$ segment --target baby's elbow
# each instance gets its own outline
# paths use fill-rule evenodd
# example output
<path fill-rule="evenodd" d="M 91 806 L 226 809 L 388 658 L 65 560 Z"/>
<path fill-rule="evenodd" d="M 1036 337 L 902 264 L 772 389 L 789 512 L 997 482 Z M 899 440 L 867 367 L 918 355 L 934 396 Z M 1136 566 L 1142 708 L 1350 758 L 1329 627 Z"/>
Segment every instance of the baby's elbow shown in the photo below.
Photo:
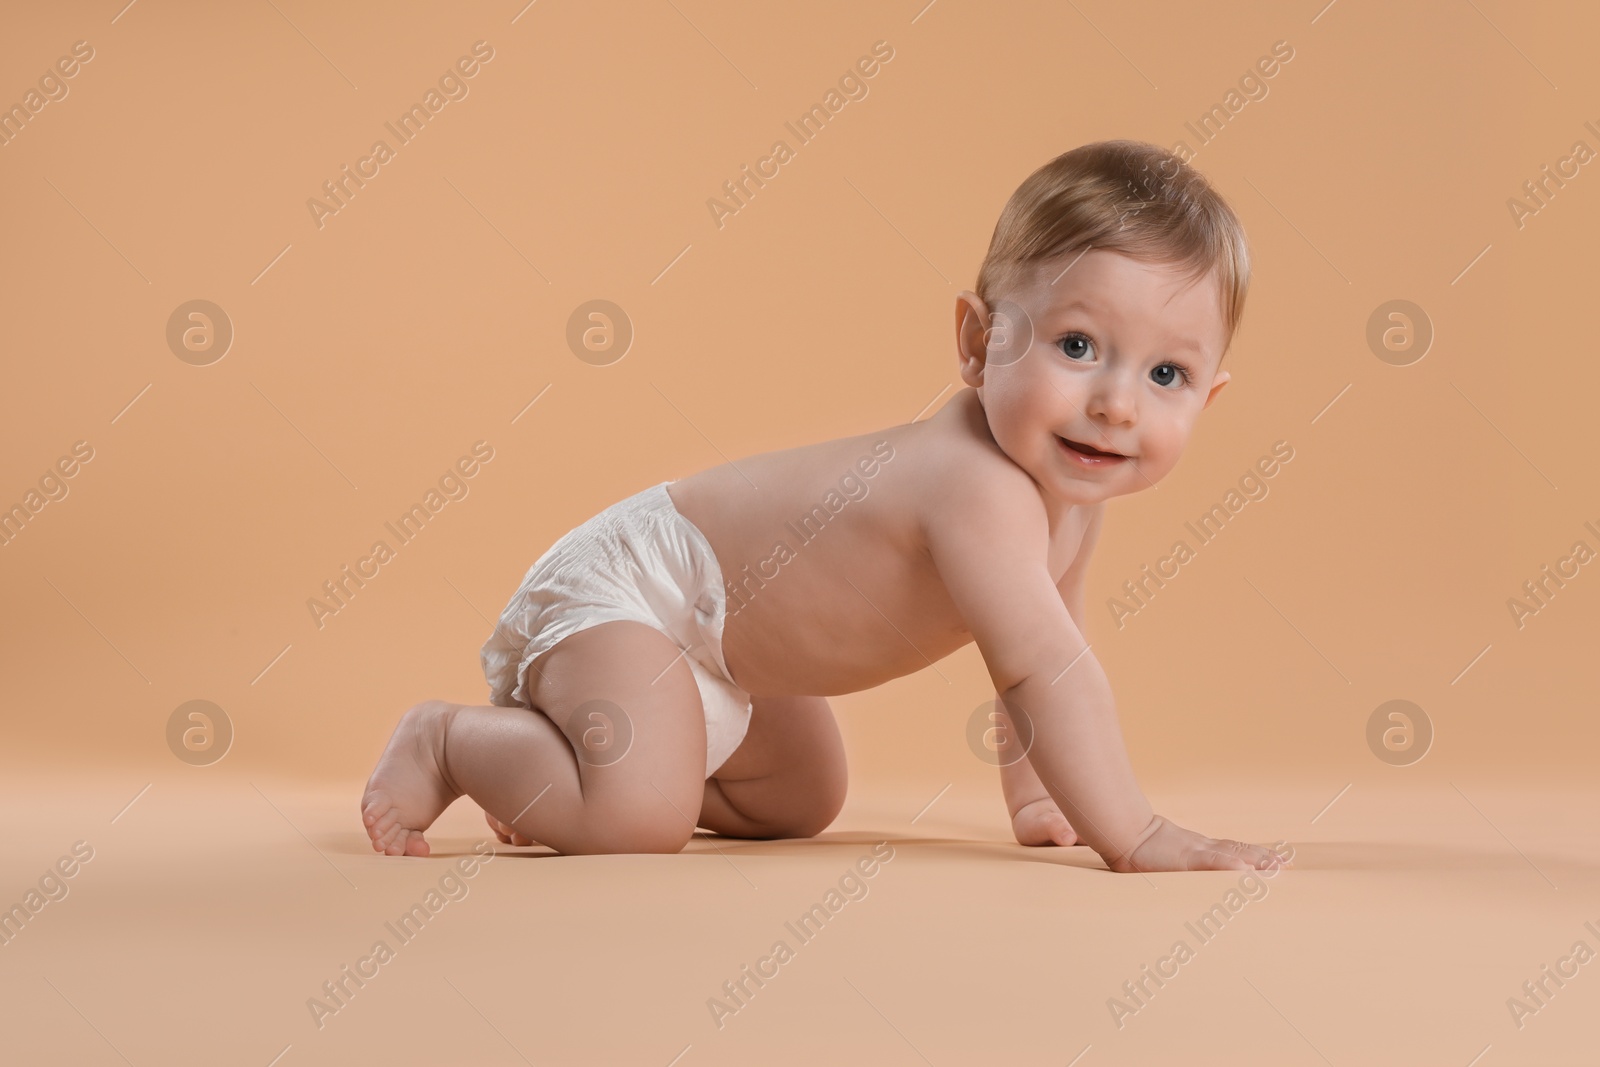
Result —
<path fill-rule="evenodd" d="M 1015 694 L 1026 684 L 1033 675 L 1026 672 L 1015 672 L 1003 673 L 991 670 L 991 678 L 996 693 L 1003 697 Z"/>
<path fill-rule="evenodd" d="M 1005 653 L 994 653 L 986 658 L 986 665 L 997 693 L 1004 694 L 1019 690 L 1042 675 L 1047 679 L 1061 669 L 1059 664 L 1052 666 L 1053 657 L 1044 648 L 1030 647 L 1022 649 L 1013 649 Z"/>

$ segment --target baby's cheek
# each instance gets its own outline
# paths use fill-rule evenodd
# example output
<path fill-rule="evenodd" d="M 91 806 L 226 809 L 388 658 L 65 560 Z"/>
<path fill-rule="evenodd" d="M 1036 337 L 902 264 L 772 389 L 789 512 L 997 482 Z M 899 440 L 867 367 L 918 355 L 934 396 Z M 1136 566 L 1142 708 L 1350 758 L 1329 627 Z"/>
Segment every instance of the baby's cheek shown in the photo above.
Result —
<path fill-rule="evenodd" d="M 1146 438 L 1145 460 L 1147 464 L 1160 474 L 1164 474 L 1176 464 L 1188 442 L 1188 435 L 1180 429 L 1172 431 L 1162 432 Z"/>

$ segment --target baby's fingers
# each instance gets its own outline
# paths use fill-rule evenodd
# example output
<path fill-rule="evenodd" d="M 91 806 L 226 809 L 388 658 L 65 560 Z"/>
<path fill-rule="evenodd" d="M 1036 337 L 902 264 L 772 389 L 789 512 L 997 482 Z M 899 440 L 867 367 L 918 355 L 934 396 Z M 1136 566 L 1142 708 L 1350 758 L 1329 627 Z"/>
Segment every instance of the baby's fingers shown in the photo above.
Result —
<path fill-rule="evenodd" d="M 1282 868 L 1283 858 L 1268 848 L 1227 839 L 1208 841 L 1210 847 L 1199 850 L 1197 857 L 1202 863 L 1189 869 L 1262 870 Z"/>
<path fill-rule="evenodd" d="M 1283 858 L 1271 849 L 1256 845 L 1229 840 L 1220 843 L 1227 847 L 1231 853 L 1241 859 L 1253 869 L 1275 869 L 1283 867 Z"/>
<path fill-rule="evenodd" d="M 1203 870 L 1237 870 L 1246 871 L 1254 869 L 1251 864 L 1232 852 L 1216 848 L 1200 848 L 1189 854 L 1185 868 L 1192 871 Z M 1226 845 L 1226 842 L 1218 842 L 1219 845 Z"/>

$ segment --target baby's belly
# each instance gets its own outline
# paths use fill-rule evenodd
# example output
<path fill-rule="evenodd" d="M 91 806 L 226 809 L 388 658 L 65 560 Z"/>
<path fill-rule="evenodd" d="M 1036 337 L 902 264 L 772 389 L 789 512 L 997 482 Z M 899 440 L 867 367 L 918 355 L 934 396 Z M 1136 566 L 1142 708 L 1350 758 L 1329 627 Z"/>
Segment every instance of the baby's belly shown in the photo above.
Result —
<path fill-rule="evenodd" d="M 907 459 L 881 459 L 875 472 L 846 485 L 839 473 L 865 469 L 879 434 L 751 457 L 694 475 L 672 485 L 670 493 L 678 510 L 705 535 L 718 562 L 726 593 L 722 649 L 733 680 L 753 695 L 835 695 L 863 690 L 922 669 L 971 641 L 921 542 L 914 503 L 922 487 Z M 880 436 L 897 439 L 917 430 L 913 426 L 888 429 Z"/>
<path fill-rule="evenodd" d="M 797 695 L 830 696 L 863 691 L 926 668 L 973 640 L 955 621 L 901 618 L 893 622 L 862 600 L 867 616 L 841 606 L 831 612 L 826 604 L 784 610 L 780 605 L 750 603 L 724 621 L 723 655 L 735 683 L 754 696 Z"/>

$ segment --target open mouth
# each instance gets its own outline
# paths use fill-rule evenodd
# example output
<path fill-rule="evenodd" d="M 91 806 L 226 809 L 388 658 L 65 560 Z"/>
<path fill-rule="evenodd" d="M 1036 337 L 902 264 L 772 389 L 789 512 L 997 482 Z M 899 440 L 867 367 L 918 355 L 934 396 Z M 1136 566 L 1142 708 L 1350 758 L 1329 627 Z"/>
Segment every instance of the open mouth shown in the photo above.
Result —
<path fill-rule="evenodd" d="M 1058 438 L 1067 449 L 1085 456 L 1109 459 L 1119 459 L 1127 457 L 1119 453 L 1101 450 L 1089 445 L 1076 442 L 1066 438 Z"/>

